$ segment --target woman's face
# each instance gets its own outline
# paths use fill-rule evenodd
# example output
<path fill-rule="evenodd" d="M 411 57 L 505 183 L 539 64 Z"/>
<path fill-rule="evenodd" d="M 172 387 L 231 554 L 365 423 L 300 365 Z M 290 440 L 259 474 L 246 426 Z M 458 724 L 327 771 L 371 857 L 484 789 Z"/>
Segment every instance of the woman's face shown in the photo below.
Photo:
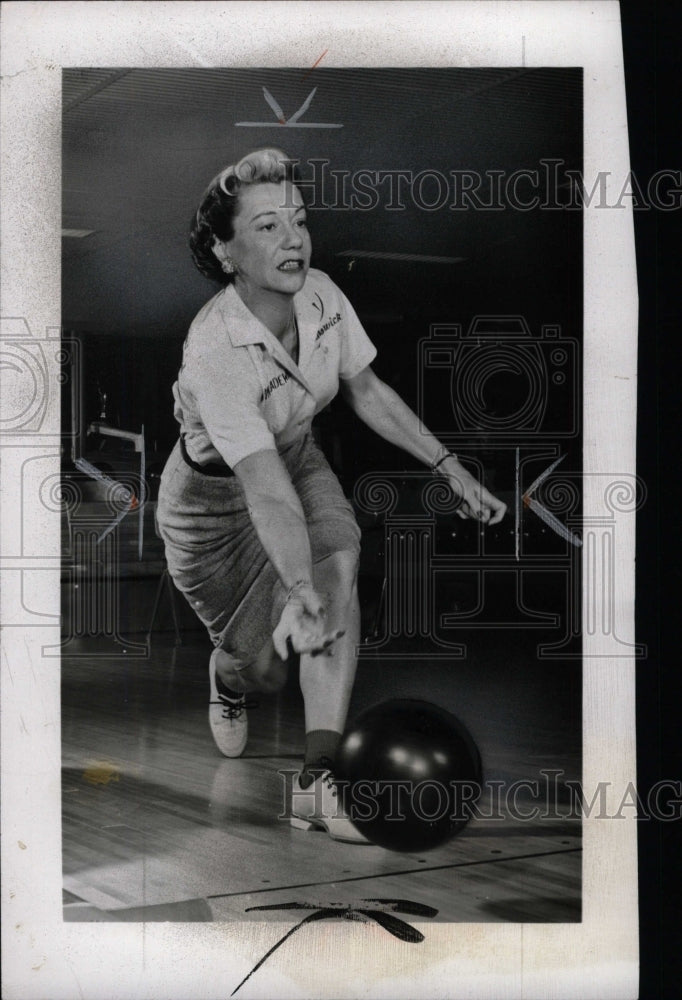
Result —
<path fill-rule="evenodd" d="M 264 291 L 273 291 L 293 295 L 302 288 L 310 265 L 311 242 L 306 223 L 306 212 L 300 192 L 291 182 L 283 181 L 279 183 L 260 183 L 243 186 L 238 195 L 238 207 L 233 221 L 234 237 L 222 245 L 237 268 L 237 285 L 241 284 L 249 296 Z"/>

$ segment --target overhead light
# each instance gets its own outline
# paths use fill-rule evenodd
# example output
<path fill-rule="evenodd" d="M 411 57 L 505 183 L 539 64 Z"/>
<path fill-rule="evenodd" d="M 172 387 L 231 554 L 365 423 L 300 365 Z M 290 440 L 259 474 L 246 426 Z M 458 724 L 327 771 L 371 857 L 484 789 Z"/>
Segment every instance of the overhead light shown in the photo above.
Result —
<path fill-rule="evenodd" d="M 468 258 L 443 256 L 412 254 L 391 252 L 352 250 L 338 252 L 336 256 L 349 257 L 356 259 L 378 259 L 400 261 L 453 264 L 464 262 Z"/>
<path fill-rule="evenodd" d="M 75 238 L 84 238 L 94 233 L 94 230 L 82 229 L 72 229 L 62 228 L 61 233 L 62 237 Z"/>

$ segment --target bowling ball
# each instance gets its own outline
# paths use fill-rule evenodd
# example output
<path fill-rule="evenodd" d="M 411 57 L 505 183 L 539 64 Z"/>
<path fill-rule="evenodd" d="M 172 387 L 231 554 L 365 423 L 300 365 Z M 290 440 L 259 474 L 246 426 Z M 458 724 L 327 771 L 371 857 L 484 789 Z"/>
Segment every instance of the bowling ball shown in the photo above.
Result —
<path fill-rule="evenodd" d="M 478 799 L 482 777 L 480 755 L 472 737 L 457 718 L 439 706 L 421 700 L 393 699 L 370 708 L 349 725 L 342 739 L 337 760 L 336 775 L 343 803 L 354 825 L 375 844 L 396 851 L 423 851 L 437 846 L 455 835 L 465 826 L 470 814 L 470 806 Z"/>

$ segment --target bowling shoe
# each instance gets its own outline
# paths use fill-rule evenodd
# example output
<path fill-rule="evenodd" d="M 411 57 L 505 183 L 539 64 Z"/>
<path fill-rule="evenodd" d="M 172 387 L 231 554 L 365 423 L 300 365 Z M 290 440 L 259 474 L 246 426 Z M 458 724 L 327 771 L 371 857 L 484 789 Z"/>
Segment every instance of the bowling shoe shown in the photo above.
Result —
<path fill-rule="evenodd" d="M 371 843 L 368 839 L 354 827 L 347 815 L 338 796 L 338 791 L 330 771 L 325 771 L 305 789 L 300 786 L 300 775 L 295 776 L 292 791 L 292 803 L 290 823 L 294 828 L 309 831 L 315 829 L 323 829 L 335 840 L 351 843 Z"/>
<path fill-rule="evenodd" d="M 248 733 L 247 705 L 246 696 L 242 694 L 236 698 L 230 697 L 220 692 L 218 686 L 220 682 L 216 674 L 216 656 L 221 650 L 214 650 L 210 658 L 209 667 L 210 690 L 209 717 L 210 728 L 217 747 L 224 756 L 234 758 L 241 756 L 247 743 Z"/>

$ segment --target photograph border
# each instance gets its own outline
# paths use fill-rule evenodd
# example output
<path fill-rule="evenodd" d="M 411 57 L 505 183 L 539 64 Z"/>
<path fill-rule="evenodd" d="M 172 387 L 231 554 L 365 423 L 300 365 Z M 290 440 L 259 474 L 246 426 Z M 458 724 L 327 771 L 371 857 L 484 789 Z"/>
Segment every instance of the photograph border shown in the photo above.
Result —
<path fill-rule="evenodd" d="M 3 6 L 2 337 L 26 336 L 43 345 L 60 336 L 61 70 L 63 66 L 299 66 L 313 61 L 325 47 L 328 66 L 583 66 L 586 183 L 605 170 L 608 202 L 616 203 L 629 169 L 627 125 L 618 3 L 467 3 L 347 3 L 54 3 L 20 3 Z M 220 997 L 268 946 L 267 926 L 174 924 L 111 926 L 61 923 L 61 875 L 59 675 L 41 647 L 59 643 L 59 518 L 45 509 L 26 510 L 19 483 L 3 481 L 3 626 L 3 916 L 8 996 Z M 575 925 L 462 924 L 431 927 L 419 955 L 400 958 L 351 925 L 332 928 L 339 964 L 329 964 L 324 984 L 304 960 L 292 980 L 292 966 L 264 969 L 257 996 L 619 997 L 637 996 L 637 871 L 636 816 L 612 820 L 585 818 L 583 921 Z M 585 520 L 607 516 L 601 477 L 634 477 L 637 355 L 637 293 L 631 204 L 616 209 L 585 207 L 584 440 Z M 607 781 L 614 811 L 635 775 L 634 657 L 614 657 L 608 634 L 583 635 L 584 793 Z M 620 640 L 634 644 L 634 500 L 613 511 L 616 523 L 614 622 Z M 53 400 L 33 439 L 3 435 L 1 458 L 20 448 L 24 457 L 47 456 L 59 472 L 60 414 Z M 23 591 L 24 575 L 39 583 L 40 608 L 55 624 L 36 628 L 16 620 L 14 593 Z M 315 951 L 312 928 L 295 944 L 301 959 Z M 9 536 L 8 513 L 21 511 L 20 539 Z M 57 353 L 48 353 L 49 379 L 58 379 Z M 583 605 L 595 598 L 584 570 Z"/>

